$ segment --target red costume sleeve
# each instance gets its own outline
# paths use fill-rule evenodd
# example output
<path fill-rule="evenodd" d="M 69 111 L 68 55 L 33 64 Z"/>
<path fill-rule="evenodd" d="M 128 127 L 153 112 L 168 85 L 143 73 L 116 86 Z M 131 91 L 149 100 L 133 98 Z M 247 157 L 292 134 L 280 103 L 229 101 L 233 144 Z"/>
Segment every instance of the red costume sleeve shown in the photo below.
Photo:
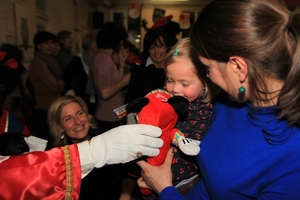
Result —
<path fill-rule="evenodd" d="M 0 199 L 16 199 L 20 200 L 35 199 L 51 200 L 70 199 L 79 199 L 79 195 L 81 183 L 81 170 L 79 154 L 77 145 L 71 145 L 62 147 L 55 148 L 48 151 L 40 152 L 33 152 L 17 156 L 12 156 L 7 160 L 0 163 Z"/>

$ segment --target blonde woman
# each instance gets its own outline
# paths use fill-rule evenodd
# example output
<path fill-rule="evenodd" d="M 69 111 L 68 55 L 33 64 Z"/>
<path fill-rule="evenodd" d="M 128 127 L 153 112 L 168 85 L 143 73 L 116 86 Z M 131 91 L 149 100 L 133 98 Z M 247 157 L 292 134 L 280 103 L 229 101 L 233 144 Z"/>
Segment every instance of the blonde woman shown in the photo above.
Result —
<path fill-rule="evenodd" d="M 48 122 L 50 129 L 50 134 L 52 139 L 52 143 L 49 147 L 63 146 L 68 144 L 77 143 L 87 140 L 91 139 L 93 136 L 98 135 L 96 127 L 93 116 L 89 115 L 88 112 L 87 106 L 83 99 L 77 96 L 66 95 L 57 99 L 50 107 L 48 113 Z"/>

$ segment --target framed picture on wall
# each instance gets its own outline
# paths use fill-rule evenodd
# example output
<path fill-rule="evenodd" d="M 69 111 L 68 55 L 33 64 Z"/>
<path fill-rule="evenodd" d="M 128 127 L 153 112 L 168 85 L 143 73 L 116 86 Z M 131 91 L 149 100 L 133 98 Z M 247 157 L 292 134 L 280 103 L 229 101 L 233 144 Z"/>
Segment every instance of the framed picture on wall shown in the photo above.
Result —
<path fill-rule="evenodd" d="M 24 6 L 23 6 L 16 3 L 14 5 L 15 16 L 16 32 L 17 38 L 16 43 L 19 48 L 23 51 L 24 59 L 25 62 L 29 62 L 33 57 L 33 35 L 32 30 L 34 26 L 33 23 L 30 9 Z"/>

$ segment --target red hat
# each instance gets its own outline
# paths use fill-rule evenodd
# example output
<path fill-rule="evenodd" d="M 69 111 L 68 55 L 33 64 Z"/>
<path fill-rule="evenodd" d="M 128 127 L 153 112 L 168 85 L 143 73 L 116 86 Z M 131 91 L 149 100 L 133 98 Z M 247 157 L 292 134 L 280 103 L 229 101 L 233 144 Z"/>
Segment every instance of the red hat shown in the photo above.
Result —
<path fill-rule="evenodd" d="M 169 20 L 173 18 L 173 15 L 168 15 L 170 16 L 166 16 L 158 19 L 151 28 L 151 29 L 156 28 L 158 28 L 164 26 Z"/>

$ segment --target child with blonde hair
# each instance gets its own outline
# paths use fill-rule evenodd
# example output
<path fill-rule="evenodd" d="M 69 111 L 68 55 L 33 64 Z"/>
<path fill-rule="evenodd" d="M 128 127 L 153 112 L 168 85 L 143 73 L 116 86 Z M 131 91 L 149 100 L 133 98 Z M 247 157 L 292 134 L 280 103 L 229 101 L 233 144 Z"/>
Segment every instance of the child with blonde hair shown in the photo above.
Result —
<path fill-rule="evenodd" d="M 206 134 L 209 128 L 213 105 L 212 103 L 219 93 L 219 89 L 207 77 L 205 68 L 197 67 L 194 66 L 201 65 L 196 53 L 192 47 L 189 38 L 183 38 L 176 43 L 168 52 L 165 59 L 165 68 L 166 78 L 165 89 L 169 92 L 176 96 L 183 96 L 189 101 L 189 105 L 187 114 L 184 118 L 179 120 L 176 126 L 184 135 L 184 136 L 192 139 L 201 141 Z M 199 170 L 197 164 L 196 157 L 186 155 L 180 151 L 177 147 L 174 146 L 174 162 L 172 166 L 173 180 L 173 185 L 179 190 L 182 195 L 185 195 L 192 187 L 198 183 L 199 179 Z M 158 199 L 154 194 L 148 197 L 144 197 L 144 199 Z"/>

